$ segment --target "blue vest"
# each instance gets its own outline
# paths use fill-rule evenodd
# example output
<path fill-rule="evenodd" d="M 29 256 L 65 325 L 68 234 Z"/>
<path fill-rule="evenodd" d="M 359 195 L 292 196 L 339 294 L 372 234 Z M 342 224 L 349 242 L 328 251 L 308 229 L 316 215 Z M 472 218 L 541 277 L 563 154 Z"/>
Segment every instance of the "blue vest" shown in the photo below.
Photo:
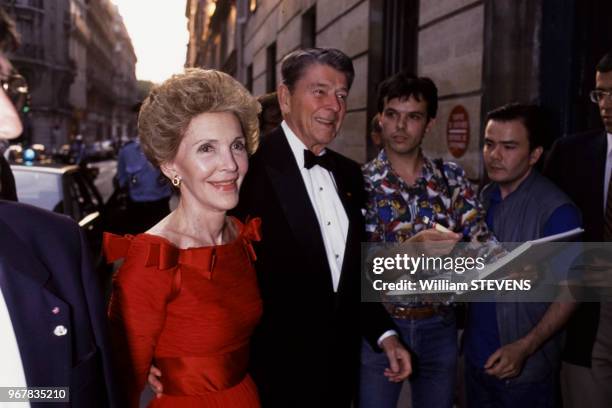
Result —
<path fill-rule="evenodd" d="M 171 196 L 172 190 L 167 181 L 162 175 L 159 169 L 153 166 L 146 158 L 138 142 L 132 141 L 122 147 L 119 153 L 117 171 L 120 185 L 123 187 L 127 186 L 130 198 L 133 202 L 151 202 L 163 199 Z"/>
<path fill-rule="evenodd" d="M 569 197 L 549 180 L 533 169 L 530 174 L 517 189 L 500 202 L 493 210 L 493 232 L 500 242 L 524 242 L 542 237 L 545 224 L 556 209 L 567 204 L 573 204 Z M 496 307 L 497 322 L 501 345 L 505 345 L 514 342 L 529 333 L 542 318 L 551 304 L 544 302 L 497 302 Z M 525 383 L 543 380 L 560 368 L 563 334 L 558 333 L 549 339 L 532 355 L 527 358 L 521 374 L 509 380 L 509 383 Z M 482 190 L 481 199 L 484 207 L 488 211 L 494 184 L 489 184 Z"/>

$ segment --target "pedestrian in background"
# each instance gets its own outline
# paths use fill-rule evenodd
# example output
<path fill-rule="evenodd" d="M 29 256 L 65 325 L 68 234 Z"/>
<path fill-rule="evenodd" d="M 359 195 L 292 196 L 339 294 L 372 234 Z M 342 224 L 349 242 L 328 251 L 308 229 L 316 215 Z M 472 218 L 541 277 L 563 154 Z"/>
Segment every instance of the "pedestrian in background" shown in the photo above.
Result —
<path fill-rule="evenodd" d="M 380 124 L 380 116 L 377 112 L 372 119 L 370 125 L 370 137 L 373 145 L 380 150 L 382 147 L 382 128 Z"/>
<path fill-rule="evenodd" d="M 137 139 L 129 140 L 120 150 L 118 159 L 117 172 L 119 187 L 127 192 L 126 212 L 125 217 L 122 217 L 124 224 L 122 229 L 124 233 L 136 234 L 146 231 L 170 213 L 169 203 L 172 193 L 171 187 L 158 168 L 154 167 L 145 156 Z"/>
<path fill-rule="evenodd" d="M 53 127 L 50 132 L 50 140 L 49 145 L 47 150 L 52 153 L 55 153 L 57 149 L 57 145 L 58 143 L 61 139 L 61 130 L 59 124 L 56 123 Z"/>
<path fill-rule="evenodd" d="M 277 92 L 273 92 L 259 96 L 257 99 L 261 105 L 262 109 L 259 116 L 260 135 L 266 135 L 280 125 L 283 120 L 277 96 Z"/>

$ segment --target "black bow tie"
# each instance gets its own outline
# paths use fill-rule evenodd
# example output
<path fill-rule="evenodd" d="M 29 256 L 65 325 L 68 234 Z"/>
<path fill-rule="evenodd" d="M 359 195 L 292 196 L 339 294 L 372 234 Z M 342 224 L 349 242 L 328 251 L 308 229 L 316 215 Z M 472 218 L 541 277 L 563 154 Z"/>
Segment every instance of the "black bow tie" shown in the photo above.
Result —
<path fill-rule="evenodd" d="M 329 171 L 333 171 L 334 165 L 333 159 L 332 155 L 326 153 L 320 156 L 316 155 L 309 150 L 304 150 L 304 166 L 306 169 L 310 169 L 316 165 L 318 165 L 328 170 Z"/>

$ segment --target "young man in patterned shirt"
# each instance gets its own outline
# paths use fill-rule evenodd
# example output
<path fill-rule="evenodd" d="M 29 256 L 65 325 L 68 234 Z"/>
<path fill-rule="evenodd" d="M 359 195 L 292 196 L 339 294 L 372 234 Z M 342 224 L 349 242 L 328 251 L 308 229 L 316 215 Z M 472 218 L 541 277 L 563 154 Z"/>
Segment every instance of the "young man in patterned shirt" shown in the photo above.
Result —
<path fill-rule="evenodd" d="M 421 143 L 434 124 L 438 106 L 436 85 L 428 78 L 419 78 L 402 72 L 385 80 L 379 87 L 378 104 L 383 148 L 377 157 L 363 167 L 368 202 L 366 217 L 366 228 L 369 242 L 403 242 L 429 227 L 424 222 L 425 216 L 454 232 L 448 235 L 448 240 L 469 240 L 486 241 L 492 238 L 486 224 L 483 210 L 462 168 L 453 163 L 430 159 L 422 154 Z M 386 307 L 399 329 L 402 340 L 414 353 L 414 373 L 411 377 L 413 407 L 452 407 L 456 373 L 457 341 L 455 314 L 452 306 L 419 303 L 397 304 L 387 303 Z M 396 407 L 402 384 L 388 381 L 382 373 L 386 363 L 365 341 L 362 347 L 362 359 L 360 387 L 360 408 Z"/>

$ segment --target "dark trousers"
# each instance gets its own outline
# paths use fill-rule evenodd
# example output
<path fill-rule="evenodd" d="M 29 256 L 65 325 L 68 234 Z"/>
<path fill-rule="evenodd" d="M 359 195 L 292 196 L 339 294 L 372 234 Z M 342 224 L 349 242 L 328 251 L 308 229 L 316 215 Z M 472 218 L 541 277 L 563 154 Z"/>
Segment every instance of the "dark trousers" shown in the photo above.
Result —
<path fill-rule="evenodd" d="M 467 402 L 468 408 L 554 408 L 560 406 L 559 402 L 558 377 L 555 373 L 544 380 L 537 382 L 520 384 L 508 383 L 485 373 L 483 368 L 476 367 L 466 361 L 465 368 Z"/>

